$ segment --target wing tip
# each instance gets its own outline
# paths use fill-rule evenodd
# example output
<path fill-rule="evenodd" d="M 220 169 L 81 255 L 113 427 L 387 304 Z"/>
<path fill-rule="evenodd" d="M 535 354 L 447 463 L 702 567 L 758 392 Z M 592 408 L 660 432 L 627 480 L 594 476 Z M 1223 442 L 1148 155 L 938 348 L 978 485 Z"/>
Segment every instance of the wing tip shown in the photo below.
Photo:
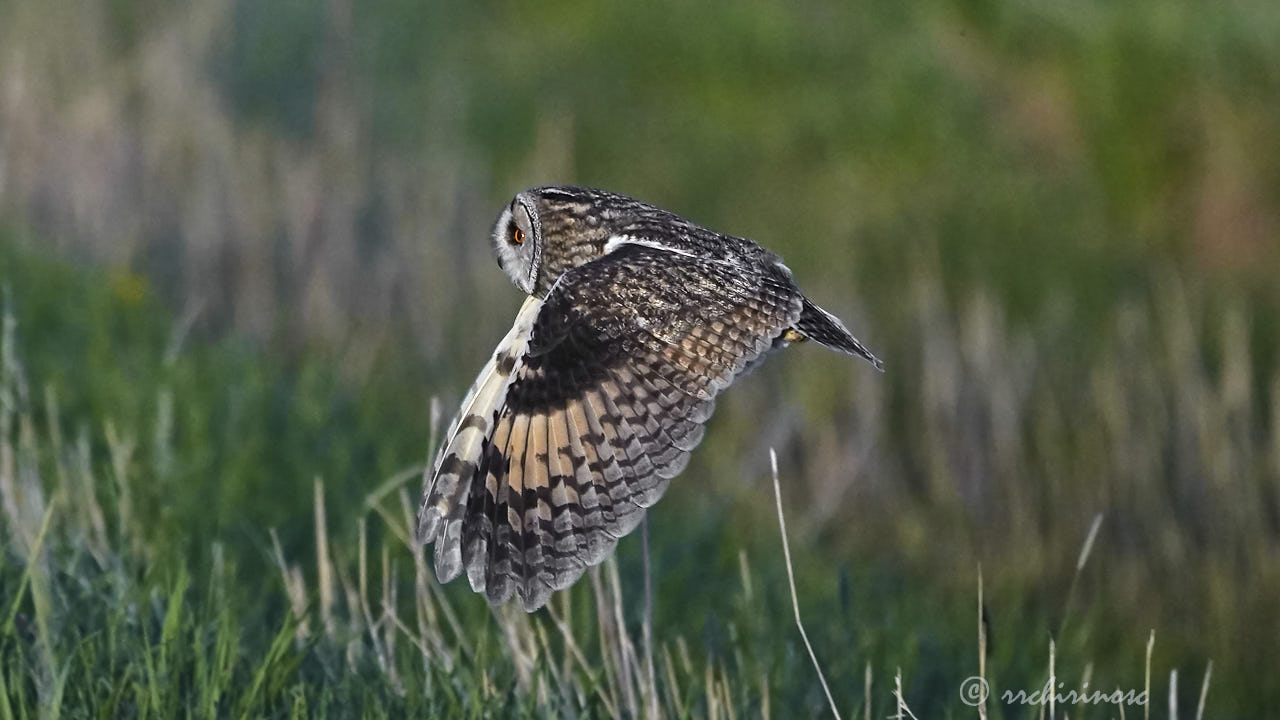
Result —
<path fill-rule="evenodd" d="M 872 352 L 847 329 L 839 318 L 804 297 L 802 313 L 794 329 L 804 336 L 824 346 L 845 354 L 862 358 L 869 362 L 877 371 L 885 372 L 884 362 Z"/>
<path fill-rule="evenodd" d="M 457 578 L 461 573 L 463 569 L 461 532 L 463 523 L 461 518 L 454 519 L 450 518 L 444 525 L 435 541 L 434 555 L 436 574 L 440 584 L 446 584 Z"/>
<path fill-rule="evenodd" d="M 435 541 L 439 529 L 440 521 L 444 518 L 438 511 L 428 505 L 424 504 L 417 517 L 414 535 L 415 542 L 420 546 L 429 544 Z"/>
<path fill-rule="evenodd" d="M 527 613 L 533 613 L 546 605 L 554 591 L 551 587 L 537 579 L 521 587 L 517 593 L 523 610 Z"/>
<path fill-rule="evenodd" d="M 481 594 L 485 594 L 487 589 L 486 574 L 486 567 L 484 563 L 480 562 L 470 562 L 466 564 L 467 570 L 468 581 L 473 591 Z"/>

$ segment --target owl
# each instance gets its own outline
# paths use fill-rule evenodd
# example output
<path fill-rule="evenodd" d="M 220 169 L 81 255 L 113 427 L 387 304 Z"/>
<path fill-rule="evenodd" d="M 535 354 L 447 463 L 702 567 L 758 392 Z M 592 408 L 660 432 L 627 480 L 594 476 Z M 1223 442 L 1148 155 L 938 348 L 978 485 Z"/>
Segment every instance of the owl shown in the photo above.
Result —
<path fill-rule="evenodd" d="M 423 500 L 417 519 L 417 540 L 434 544 L 435 573 L 443 584 L 466 571 L 471 587 L 497 605 L 516 593 L 527 612 L 544 606 L 553 591 L 570 587 L 588 568 L 603 561 L 620 538 L 631 532 L 685 467 L 713 412 L 716 396 L 773 350 L 804 340 L 883 366 L 835 317 L 807 299 L 778 255 L 750 240 L 718 233 L 654 206 L 617 193 L 574 186 L 545 186 L 522 191 L 500 212 L 491 234 L 497 263 L 528 298 L 463 401 L 424 480 Z"/>

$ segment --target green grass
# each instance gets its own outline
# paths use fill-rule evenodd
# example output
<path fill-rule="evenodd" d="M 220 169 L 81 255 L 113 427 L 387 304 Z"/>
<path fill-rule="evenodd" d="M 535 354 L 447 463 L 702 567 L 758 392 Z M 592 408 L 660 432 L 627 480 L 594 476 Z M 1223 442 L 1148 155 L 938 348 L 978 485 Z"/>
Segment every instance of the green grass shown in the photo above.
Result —
<path fill-rule="evenodd" d="M 648 682 L 641 629 L 643 576 L 636 539 L 623 541 L 616 559 L 532 617 L 508 607 L 493 611 L 461 585 L 437 587 L 426 559 L 406 542 L 421 462 L 430 436 L 429 387 L 406 388 L 404 373 L 354 384 L 339 377 L 323 353 L 307 353 L 284 365 L 259 347 L 232 339 L 185 338 L 149 292 L 131 292 L 130 280 L 53 263 L 5 245 L 6 319 L 0 424 L 4 548 L 0 575 L 2 716 L 461 716 L 628 715 L 645 712 L 650 694 L 665 716 L 792 716 L 824 712 L 825 701 L 794 626 L 765 467 L 731 461 L 739 436 L 771 432 L 743 422 L 755 410 L 751 392 L 724 404 L 700 458 L 652 515 L 655 683 Z M 946 414 L 944 389 L 914 386 L 907 371 L 871 378 L 855 412 L 883 413 L 885 429 L 859 446 L 872 453 L 842 472 L 902 487 L 873 494 L 855 484 L 838 509 L 820 512 L 825 483 L 847 460 L 826 457 L 821 433 L 808 453 L 785 452 L 782 466 L 802 612 L 838 705 L 848 717 L 870 702 L 873 717 L 894 713 L 893 677 L 901 669 L 905 702 L 919 716 L 969 716 L 958 695 L 961 679 L 977 673 L 976 583 L 981 562 L 991 631 L 986 670 L 996 688 L 1039 688 L 1048 676 L 1049 639 L 1056 640 L 1055 670 L 1070 688 L 1089 675 L 1097 687 L 1143 688 L 1145 642 L 1154 628 L 1153 697 L 1162 717 L 1170 670 L 1179 670 L 1181 706 L 1194 708 L 1206 662 L 1215 661 L 1208 708 L 1222 714 L 1263 712 L 1277 702 L 1275 682 L 1250 670 L 1265 664 L 1275 623 L 1274 537 L 1263 509 L 1237 498 L 1274 490 L 1273 476 L 1251 473 L 1275 447 L 1231 407 L 1242 372 L 1227 358 L 1250 354 L 1228 320 L 1222 374 L 1211 377 L 1170 353 L 1122 363 L 1145 345 L 1139 333 L 1108 338 L 1096 367 L 1048 365 L 1044 373 L 1075 372 L 1093 389 L 1063 396 L 1031 382 L 1036 398 L 1011 431 L 986 399 L 1009 389 L 980 363 L 1000 361 L 961 335 L 965 375 L 989 384 Z M 1192 462 L 1152 432 L 1156 407 L 1206 453 L 1196 471 L 1224 471 L 1185 499 L 1177 482 Z M 995 484 L 986 488 L 947 487 L 949 462 L 989 463 Z M 1097 511 L 1106 513 L 1089 561 L 1077 572 L 1077 555 Z M 1161 386 L 1194 394 L 1198 407 L 1176 405 L 1177 396 L 1146 397 Z M 1113 465 L 1170 463 L 1167 471 L 1121 475 Z M 977 302 L 959 322 L 961 329 L 993 321 Z M 992 717 L 1029 717 L 1031 711 L 992 704 Z M 959 363 L 944 350 L 934 346 L 919 362 Z M 869 432 L 855 415 L 838 419 L 833 429 Z M 1012 431 L 1027 442 L 1005 447 L 1000 433 Z M 917 433 L 897 437 L 893 422 L 917 426 Z M 990 493 L 988 510 L 962 493 Z M 1109 716 L 1083 708 L 1071 717 Z M 1002 461 L 1023 469 L 1005 476 Z"/>

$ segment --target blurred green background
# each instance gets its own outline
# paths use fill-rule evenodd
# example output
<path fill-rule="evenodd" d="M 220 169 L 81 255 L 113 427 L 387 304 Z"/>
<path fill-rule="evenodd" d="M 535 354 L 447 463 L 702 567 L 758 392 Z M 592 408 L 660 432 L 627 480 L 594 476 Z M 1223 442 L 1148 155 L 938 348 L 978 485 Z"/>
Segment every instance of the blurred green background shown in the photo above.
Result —
<path fill-rule="evenodd" d="M 1171 693 L 1191 713 L 1210 660 L 1209 716 L 1262 717 L 1280 705 L 1280 282 L 1280 5 L 1266 0 L 1055 3 L 1027 0 L 578 4 L 211 0 L 177 5 L 146 0 L 11 0 L 0 5 L 0 274 L 7 317 L 0 408 L 0 612 L 0 710 L 41 707 L 129 715 L 390 713 L 650 715 L 812 715 L 827 706 L 791 620 L 768 469 L 768 448 L 778 449 L 801 604 L 837 702 L 845 712 L 893 713 L 892 675 L 901 668 L 904 701 L 920 717 L 975 716 L 956 691 L 978 669 L 977 586 L 981 566 L 989 634 L 987 669 L 995 689 L 1039 688 L 1048 676 L 1050 638 L 1066 687 L 1142 688 L 1150 632 L 1153 714 L 1166 716 Z M 429 459 L 433 412 L 448 417 L 521 301 L 491 258 L 486 233 L 499 207 L 524 186 L 561 181 L 625 192 L 779 251 L 808 291 L 887 361 L 885 374 L 807 346 L 782 353 L 723 397 L 702 447 L 651 517 L 656 681 L 609 664 L 619 637 L 641 633 L 639 541 L 619 545 L 620 595 L 583 580 L 556 620 L 493 614 L 459 582 L 424 602 L 396 494 L 419 492 L 413 468 Z M 329 573 L 396 591 L 370 614 Z M 596 601 L 627 598 L 619 631 L 594 614 Z M 1031 717 L 1039 710 L 991 701 L 992 717 Z M 326 524 L 317 530 L 312 493 L 323 484 Z M 1111 717 L 1108 708 L 1076 707 L 1071 717 Z M 575 633 L 588 662 L 570 667 Z M 290 623 L 305 608 L 310 634 Z M 1087 559 L 1080 549 L 1101 515 Z"/>

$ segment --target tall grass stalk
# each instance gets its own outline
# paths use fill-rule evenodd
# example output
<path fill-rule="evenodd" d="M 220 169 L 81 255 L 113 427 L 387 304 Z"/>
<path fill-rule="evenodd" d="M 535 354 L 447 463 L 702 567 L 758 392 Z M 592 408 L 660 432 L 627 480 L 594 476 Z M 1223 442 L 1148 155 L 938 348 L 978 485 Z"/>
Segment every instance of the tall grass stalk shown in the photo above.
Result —
<path fill-rule="evenodd" d="M 801 619 L 795 585 L 794 575 L 782 504 L 776 451 L 770 447 L 770 461 L 781 541 L 787 572 L 787 576 L 795 622 L 828 702 L 832 713 L 837 720 L 841 717 L 819 662 L 811 644 Z"/>

